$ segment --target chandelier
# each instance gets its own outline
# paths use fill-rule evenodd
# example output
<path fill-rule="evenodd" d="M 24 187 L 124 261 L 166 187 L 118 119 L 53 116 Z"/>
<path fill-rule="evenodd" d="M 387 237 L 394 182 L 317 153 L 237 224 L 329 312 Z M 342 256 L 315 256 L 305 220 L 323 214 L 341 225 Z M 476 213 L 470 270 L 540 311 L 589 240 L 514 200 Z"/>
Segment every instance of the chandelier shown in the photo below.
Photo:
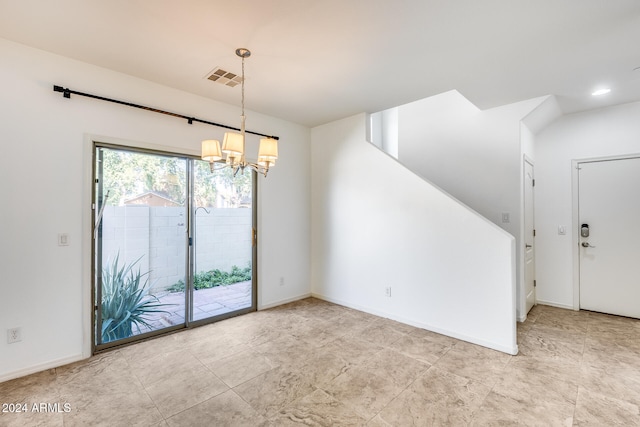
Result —
<path fill-rule="evenodd" d="M 241 122 L 240 133 L 234 132 L 225 132 L 221 148 L 219 140 L 206 140 L 202 141 L 202 151 L 201 158 L 210 163 L 210 168 L 211 172 L 228 167 L 232 169 L 234 176 L 239 170 L 242 174 L 246 168 L 250 168 L 266 177 L 270 167 L 274 166 L 278 157 L 277 140 L 269 137 L 260 139 L 257 162 L 248 162 L 245 157 L 245 90 L 245 58 L 248 58 L 251 54 L 250 50 L 243 48 L 238 48 L 235 52 L 242 60 L 241 93 Z"/>

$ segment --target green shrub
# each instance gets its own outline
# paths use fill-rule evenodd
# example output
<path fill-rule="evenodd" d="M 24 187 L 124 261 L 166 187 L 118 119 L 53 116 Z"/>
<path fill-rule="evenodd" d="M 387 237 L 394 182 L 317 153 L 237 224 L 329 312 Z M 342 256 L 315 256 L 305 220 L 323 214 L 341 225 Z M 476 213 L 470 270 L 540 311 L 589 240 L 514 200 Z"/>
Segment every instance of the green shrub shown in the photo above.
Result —
<path fill-rule="evenodd" d="M 196 273 L 194 279 L 194 286 L 195 290 L 212 288 L 217 286 L 234 284 L 235 283 L 251 280 L 252 277 L 251 266 L 240 268 L 234 265 L 229 273 L 216 269 L 205 272 Z M 185 292 L 185 282 L 181 280 L 167 289 L 170 292 Z"/>
<path fill-rule="evenodd" d="M 132 330 L 134 324 L 139 330 L 141 326 L 152 327 L 147 323 L 146 315 L 151 313 L 167 312 L 159 308 L 170 304 L 161 304 L 156 296 L 145 294 L 145 289 L 148 283 L 148 278 L 144 278 L 150 273 L 141 274 L 139 267 L 137 271 L 132 270 L 141 258 L 127 265 L 119 266 L 119 253 L 112 264 L 103 269 L 102 278 L 102 299 L 101 303 L 102 313 L 102 342 L 104 343 L 128 337 L 134 334 Z"/>

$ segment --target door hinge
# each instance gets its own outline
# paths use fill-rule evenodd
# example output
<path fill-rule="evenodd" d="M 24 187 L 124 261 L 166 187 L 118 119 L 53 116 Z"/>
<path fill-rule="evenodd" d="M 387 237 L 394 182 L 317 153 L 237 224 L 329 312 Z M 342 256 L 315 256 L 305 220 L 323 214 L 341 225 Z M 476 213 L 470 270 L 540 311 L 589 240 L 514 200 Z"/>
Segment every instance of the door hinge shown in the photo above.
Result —
<path fill-rule="evenodd" d="M 193 245 L 193 239 L 194 238 L 190 237 L 188 239 L 188 245 L 191 246 Z"/>
<path fill-rule="evenodd" d="M 98 307 L 96 304 L 94 307 L 94 311 L 97 312 L 98 311 Z"/>
<path fill-rule="evenodd" d="M 535 279 L 533 282 L 534 287 L 537 287 L 537 283 Z"/>
<path fill-rule="evenodd" d="M 533 229 L 533 234 L 534 238 L 536 235 L 536 231 L 537 230 Z"/>
<path fill-rule="evenodd" d="M 532 182 L 532 186 L 535 187 L 535 179 L 533 179 Z"/>

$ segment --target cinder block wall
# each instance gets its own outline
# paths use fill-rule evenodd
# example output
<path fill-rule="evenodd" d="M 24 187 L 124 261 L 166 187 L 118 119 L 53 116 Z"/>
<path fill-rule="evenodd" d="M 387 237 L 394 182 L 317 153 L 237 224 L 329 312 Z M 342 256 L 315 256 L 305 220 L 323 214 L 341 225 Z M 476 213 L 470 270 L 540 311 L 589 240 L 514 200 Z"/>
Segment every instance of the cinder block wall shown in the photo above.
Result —
<path fill-rule="evenodd" d="M 149 272 L 150 292 L 161 292 L 185 277 L 186 257 L 186 210 L 181 207 L 153 207 L 133 206 L 109 206 L 104 209 L 102 238 L 103 248 L 103 267 L 110 265 L 119 254 L 120 266 L 140 259 L 137 264 L 142 272 Z M 245 208 L 211 208 L 208 213 L 203 210 L 199 210 L 195 219 L 195 224 L 196 272 L 218 269 L 228 272 L 234 265 L 243 268 L 251 264 L 251 244 L 252 210 Z"/>

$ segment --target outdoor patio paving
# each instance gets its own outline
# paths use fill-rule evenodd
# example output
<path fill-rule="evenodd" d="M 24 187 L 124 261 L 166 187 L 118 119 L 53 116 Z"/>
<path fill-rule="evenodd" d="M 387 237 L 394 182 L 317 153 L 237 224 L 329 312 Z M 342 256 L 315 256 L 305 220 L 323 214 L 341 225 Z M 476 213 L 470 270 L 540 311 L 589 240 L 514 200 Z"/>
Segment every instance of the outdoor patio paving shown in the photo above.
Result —
<path fill-rule="evenodd" d="M 251 280 L 228 285 L 223 285 L 212 288 L 194 291 L 194 321 L 226 313 L 251 306 L 251 295 L 252 289 Z M 153 313 L 147 317 L 147 322 L 152 326 L 151 330 L 156 330 L 184 323 L 185 305 L 185 292 L 164 292 L 156 294 L 162 304 L 169 304 L 162 309 L 167 313 Z M 134 334 L 149 332 L 144 326 L 140 332 L 134 328 Z"/>

